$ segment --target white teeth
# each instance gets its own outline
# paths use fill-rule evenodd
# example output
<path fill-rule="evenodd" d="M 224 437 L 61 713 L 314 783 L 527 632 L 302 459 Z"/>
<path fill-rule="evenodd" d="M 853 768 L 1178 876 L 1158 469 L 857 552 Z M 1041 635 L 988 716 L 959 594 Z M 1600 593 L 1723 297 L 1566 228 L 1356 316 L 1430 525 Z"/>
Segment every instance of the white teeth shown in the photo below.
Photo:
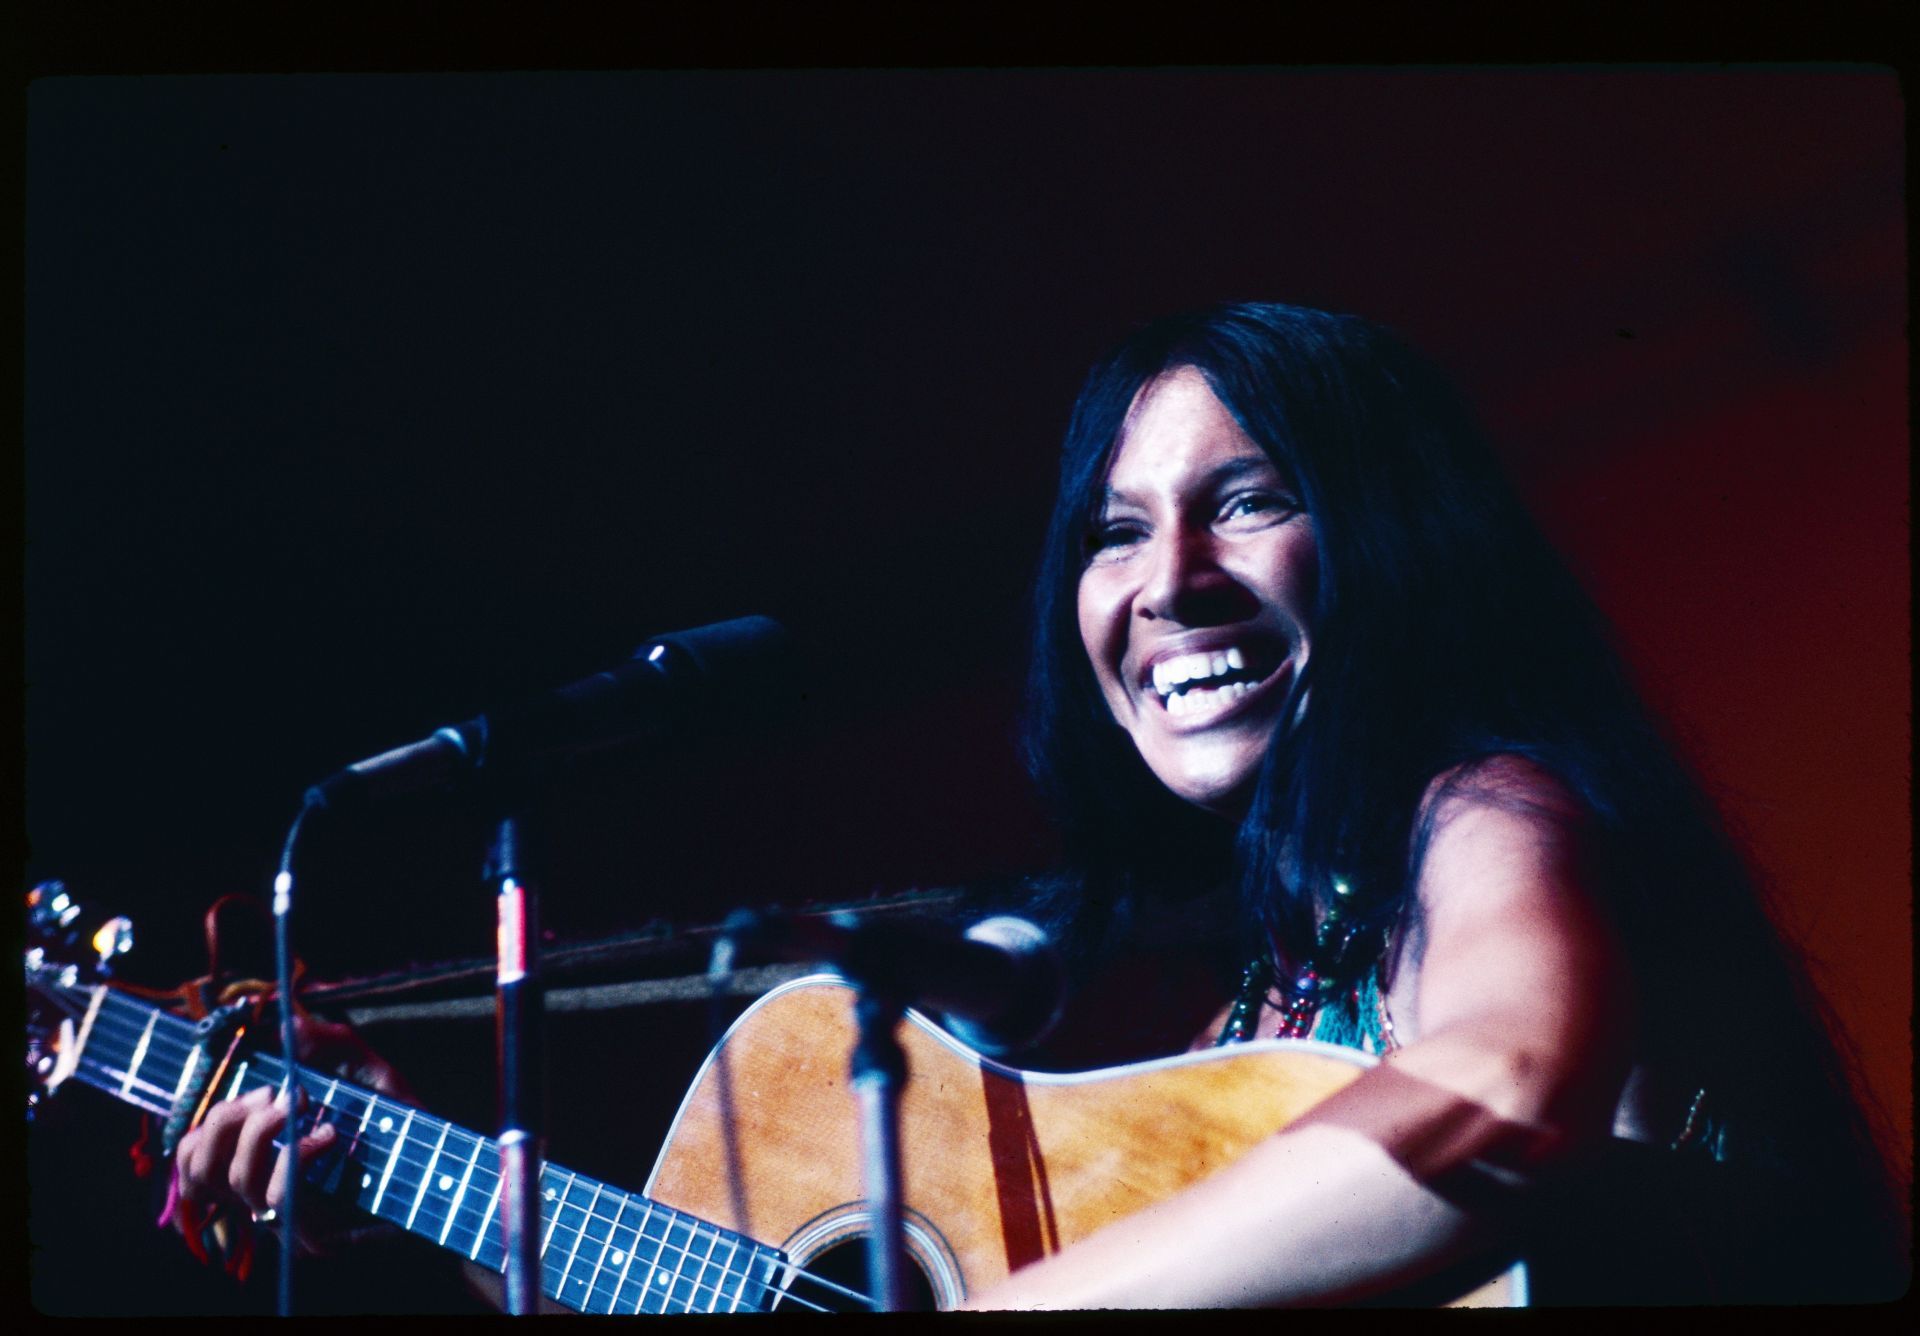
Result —
<path fill-rule="evenodd" d="M 1248 683 L 1236 683 L 1218 687 L 1193 687 L 1183 693 L 1175 693 L 1166 696 L 1165 707 L 1170 716 L 1179 717 L 1216 708 L 1244 697 L 1251 688 Z"/>
<path fill-rule="evenodd" d="M 1164 697 L 1168 697 L 1182 684 L 1224 675 L 1233 671 L 1245 670 L 1246 662 L 1244 654 L 1237 646 L 1221 652 L 1202 652 L 1175 657 L 1155 664 L 1152 670 L 1153 689 Z"/>

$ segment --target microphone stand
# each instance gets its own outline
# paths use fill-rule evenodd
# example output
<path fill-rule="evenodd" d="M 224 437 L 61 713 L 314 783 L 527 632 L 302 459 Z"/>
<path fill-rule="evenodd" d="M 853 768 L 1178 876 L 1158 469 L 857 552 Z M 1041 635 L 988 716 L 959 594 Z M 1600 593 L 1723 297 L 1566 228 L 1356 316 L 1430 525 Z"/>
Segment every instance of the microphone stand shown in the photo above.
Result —
<path fill-rule="evenodd" d="M 863 1174 L 871 1226 L 868 1242 L 869 1289 L 877 1312 L 903 1312 L 906 1305 L 904 1231 L 899 1125 L 900 1098 L 907 1076 L 905 1056 L 896 1036 L 905 1008 L 899 999 L 870 980 L 855 979 L 858 1036 L 850 1061 L 850 1083 L 860 1104 Z"/>
<path fill-rule="evenodd" d="M 543 1066 L 537 896 L 526 880 L 524 834 L 520 817 L 508 815 L 499 819 L 485 875 L 494 888 L 498 921 L 496 993 L 498 1085 L 501 1128 L 499 1140 L 501 1184 L 500 1213 L 504 1246 L 507 1312 L 514 1315 L 536 1314 L 539 1298 L 540 1181 L 542 1172 L 544 1129 L 539 1116 Z"/>
<path fill-rule="evenodd" d="M 997 1047 L 1022 1035 L 1029 1041 L 1052 1023 L 1050 1017 L 1037 1031 L 1022 1013 L 1043 997 L 1035 989 L 1047 982 L 1054 1011 L 1058 1010 L 1058 968 L 1038 927 L 1006 915 L 976 924 L 961 943 L 941 942 L 938 935 L 917 938 L 912 931 L 863 931 L 856 915 L 846 911 L 832 915 L 824 926 L 796 921 L 778 912 L 743 910 L 732 913 L 721 931 L 730 938 L 770 946 L 778 953 L 803 959 L 828 959 L 856 991 L 857 1038 L 850 1058 L 849 1081 L 860 1107 L 862 1168 L 870 1225 L 868 1256 L 871 1299 L 878 1312 L 905 1311 L 907 1292 L 899 1113 L 908 1067 L 897 1035 L 909 998 L 936 999 L 944 1010 L 987 1016 L 1007 1025 L 1026 1022 L 991 1041 Z M 1011 990 L 997 1009 L 992 1003 L 1002 990 Z M 1055 977 L 1035 976 L 1036 969 L 1048 971 Z"/>
<path fill-rule="evenodd" d="M 277 1314 L 283 1318 L 293 1317 L 293 1277 L 297 1248 L 296 1216 L 302 1170 L 299 1160 L 299 1104 L 302 1097 L 299 1075 L 296 1020 L 293 992 L 293 963 L 289 924 L 294 884 L 292 871 L 295 847 L 304 822 L 316 807 L 310 795 L 304 802 L 284 841 L 272 902 L 279 1024 L 285 1071 L 283 1094 L 287 1102 L 287 1121 L 284 1134 L 290 1162 L 280 1208 L 280 1247 L 277 1276 Z"/>

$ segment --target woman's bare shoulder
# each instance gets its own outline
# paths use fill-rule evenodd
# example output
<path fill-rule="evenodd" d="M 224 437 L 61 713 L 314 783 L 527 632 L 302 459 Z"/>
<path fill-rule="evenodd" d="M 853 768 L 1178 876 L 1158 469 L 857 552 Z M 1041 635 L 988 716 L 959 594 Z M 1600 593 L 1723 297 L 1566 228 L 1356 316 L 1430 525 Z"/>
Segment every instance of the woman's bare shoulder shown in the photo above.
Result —
<path fill-rule="evenodd" d="M 1477 809 L 1488 808 L 1518 816 L 1536 818 L 1552 824 L 1584 825 L 1590 810 L 1567 783 L 1547 767 L 1530 758 L 1513 753 L 1498 753 L 1463 762 L 1442 772 L 1430 782 L 1421 800 L 1421 817 L 1436 829 Z"/>

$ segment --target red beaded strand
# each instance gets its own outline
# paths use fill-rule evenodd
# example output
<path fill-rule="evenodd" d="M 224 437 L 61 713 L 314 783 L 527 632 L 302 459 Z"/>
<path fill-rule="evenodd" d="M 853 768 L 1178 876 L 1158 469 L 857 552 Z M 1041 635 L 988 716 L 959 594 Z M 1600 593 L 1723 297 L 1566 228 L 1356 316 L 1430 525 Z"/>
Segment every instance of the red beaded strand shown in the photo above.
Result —
<path fill-rule="evenodd" d="M 1301 1039 L 1309 1036 L 1326 999 L 1329 987 L 1316 962 L 1328 961 L 1343 962 L 1354 943 L 1359 930 L 1345 921 L 1341 903 L 1350 893 L 1350 886 L 1342 879 L 1334 879 L 1335 897 L 1317 931 L 1314 949 L 1296 973 L 1279 1006 L 1278 1038 Z M 1254 1037 L 1261 1007 L 1271 996 L 1271 967 L 1266 956 L 1256 957 L 1245 969 L 1236 999 L 1215 1045 L 1243 1042 Z"/>

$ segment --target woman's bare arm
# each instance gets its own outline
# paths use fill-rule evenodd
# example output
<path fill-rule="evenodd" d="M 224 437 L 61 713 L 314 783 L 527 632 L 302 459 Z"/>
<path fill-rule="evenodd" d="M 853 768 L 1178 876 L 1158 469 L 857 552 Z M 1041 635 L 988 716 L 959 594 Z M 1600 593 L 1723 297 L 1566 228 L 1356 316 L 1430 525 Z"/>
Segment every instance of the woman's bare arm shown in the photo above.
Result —
<path fill-rule="evenodd" d="M 1234 1164 L 1182 1193 L 1025 1269 L 968 1303 L 979 1308 L 1207 1307 L 1340 1302 L 1389 1291 L 1499 1242 L 1506 1203 L 1545 1165 L 1606 1133 L 1627 1068 L 1631 1028 L 1626 967 L 1589 887 L 1576 814 L 1554 784 L 1520 763 L 1495 762 L 1501 796 L 1478 787 L 1442 801 L 1417 890 L 1424 916 L 1417 991 L 1417 1037 L 1367 1074 Z"/>

